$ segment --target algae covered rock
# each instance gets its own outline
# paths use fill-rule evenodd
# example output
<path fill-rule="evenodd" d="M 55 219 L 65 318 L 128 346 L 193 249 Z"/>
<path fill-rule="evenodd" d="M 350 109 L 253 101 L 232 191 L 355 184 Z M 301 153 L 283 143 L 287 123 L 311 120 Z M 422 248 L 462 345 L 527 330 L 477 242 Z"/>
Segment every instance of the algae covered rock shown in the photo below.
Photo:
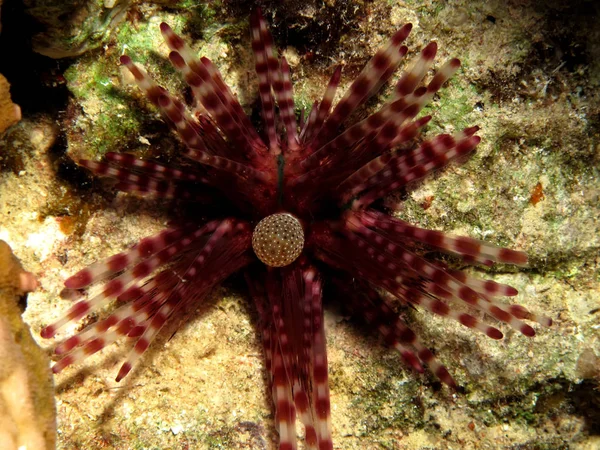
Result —
<path fill-rule="evenodd" d="M 130 0 L 26 0 L 27 13 L 46 29 L 33 37 L 32 44 L 34 51 L 52 58 L 61 58 L 77 56 L 87 51 L 101 46 L 110 36 L 113 29 L 124 17 Z"/>
<path fill-rule="evenodd" d="M 48 357 L 36 344 L 27 325 L 22 321 L 18 301 L 21 296 L 37 287 L 37 281 L 31 273 L 25 272 L 7 244 L 0 240 L 0 362 L 0 438 L 0 448 L 4 450 L 22 449 L 41 450 L 55 448 L 56 432 L 56 425 L 53 382 L 51 376 Z"/>

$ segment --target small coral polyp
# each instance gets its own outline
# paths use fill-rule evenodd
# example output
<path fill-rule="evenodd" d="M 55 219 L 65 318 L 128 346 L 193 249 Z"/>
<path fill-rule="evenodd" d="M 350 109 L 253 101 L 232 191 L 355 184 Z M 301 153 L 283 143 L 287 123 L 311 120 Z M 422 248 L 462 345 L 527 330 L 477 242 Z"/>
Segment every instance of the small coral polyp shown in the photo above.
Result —
<path fill-rule="evenodd" d="M 379 201 L 385 196 L 472 152 L 480 141 L 477 126 L 424 139 L 419 136 L 431 116 L 416 117 L 460 66 L 458 59 L 449 60 L 428 77 L 438 46 L 432 41 L 396 80 L 391 97 L 379 110 L 352 124 L 349 118 L 390 79 L 409 49 L 404 44 L 412 25 L 404 25 L 369 62 L 332 109 L 342 70 L 336 67 L 321 99 L 305 114 L 296 115 L 289 64 L 278 56 L 260 11 L 251 17 L 251 34 L 265 132 L 259 134 L 210 59 L 196 57 L 187 44 L 164 23 L 159 27 L 171 52 L 169 58 L 191 88 L 202 113 L 193 115 L 183 101 L 156 84 L 144 69 L 127 56 L 120 57 L 142 91 L 184 143 L 185 149 L 169 166 L 123 153 L 108 153 L 103 162 L 84 160 L 79 163 L 97 175 L 116 179 L 116 188 L 129 193 L 196 203 L 229 204 L 228 214 L 197 222 L 175 218 L 164 232 L 144 239 L 130 249 L 85 268 L 65 281 L 66 288 L 83 289 L 95 283 L 105 283 L 102 292 L 75 304 L 62 318 L 42 331 L 44 338 L 53 337 L 61 327 L 116 299 L 119 305 L 111 314 L 58 344 L 55 352 L 62 357 L 52 367 L 56 373 L 126 336 L 136 341 L 116 378 L 124 378 L 164 325 L 203 301 L 212 288 L 235 272 L 244 271 L 251 297 L 257 308 L 281 449 L 297 448 L 296 418 L 305 426 L 305 447 L 324 450 L 333 448 L 321 287 L 325 284 L 338 291 L 345 304 L 382 334 L 387 344 L 396 349 L 408 365 L 420 373 L 425 365 L 447 386 L 457 386 L 447 369 L 404 323 L 397 311 L 404 304 L 448 318 L 497 340 L 504 336 L 500 330 L 471 312 L 484 313 L 531 338 L 536 332 L 524 319 L 549 326 L 552 320 L 498 299 L 518 294 L 514 287 L 473 277 L 438 260 L 428 260 L 429 250 L 454 254 L 464 262 L 490 266 L 495 262 L 526 265 L 526 254 L 465 237 L 457 237 L 413 225 L 386 213 Z M 393 303 L 383 290 L 397 298 Z"/>

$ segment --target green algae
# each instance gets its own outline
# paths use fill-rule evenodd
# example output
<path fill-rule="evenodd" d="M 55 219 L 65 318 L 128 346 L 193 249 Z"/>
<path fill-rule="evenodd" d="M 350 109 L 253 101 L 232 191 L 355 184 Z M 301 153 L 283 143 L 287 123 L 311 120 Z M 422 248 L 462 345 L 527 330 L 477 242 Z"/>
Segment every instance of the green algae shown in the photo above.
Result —
<path fill-rule="evenodd" d="M 474 99 L 478 99 L 478 93 L 474 86 L 467 84 L 465 85 L 464 81 L 452 81 L 444 90 L 438 101 L 428 104 L 422 111 L 421 115 L 432 115 L 432 119 L 428 125 L 426 132 L 435 135 L 446 131 L 446 127 L 450 125 L 457 131 L 473 125 L 473 112 L 475 108 L 475 103 Z M 455 79 L 460 77 L 461 73 L 460 71 L 455 75 Z"/>
<path fill-rule="evenodd" d="M 71 107 L 81 109 L 82 113 L 73 118 L 70 128 L 69 150 L 80 157 L 85 157 L 95 159 L 108 151 L 117 151 L 123 149 L 123 143 L 131 140 L 137 133 L 144 120 L 138 108 L 133 107 L 132 101 L 124 102 L 125 95 L 115 87 L 116 80 L 117 60 L 113 57 L 107 61 L 91 58 L 73 65 L 64 73 L 69 88 L 75 97 L 77 104 Z"/>
<path fill-rule="evenodd" d="M 112 41 L 101 58 L 95 53 L 88 53 L 74 63 L 64 74 L 68 88 L 73 95 L 70 107 L 72 119 L 69 125 L 68 151 L 74 159 L 86 158 L 97 159 L 109 151 L 123 151 L 140 146 L 145 131 L 149 132 L 157 126 L 151 123 L 155 114 L 142 100 L 139 91 L 128 87 L 132 80 L 124 81 L 128 75 L 120 67 L 119 58 L 120 54 L 128 54 L 138 63 L 145 65 L 156 82 L 174 93 L 184 92 L 185 83 L 169 62 L 166 54 L 158 54 L 156 49 L 165 48 L 158 24 L 163 20 L 169 23 L 176 32 L 180 33 L 201 22 L 205 31 L 210 29 L 216 14 L 214 10 L 197 2 L 192 2 L 195 6 L 180 4 L 183 14 L 166 11 L 160 19 L 156 17 L 150 21 L 125 22 L 116 29 Z M 215 53 L 224 43 L 213 35 L 207 49 L 195 48 L 202 53 Z"/>

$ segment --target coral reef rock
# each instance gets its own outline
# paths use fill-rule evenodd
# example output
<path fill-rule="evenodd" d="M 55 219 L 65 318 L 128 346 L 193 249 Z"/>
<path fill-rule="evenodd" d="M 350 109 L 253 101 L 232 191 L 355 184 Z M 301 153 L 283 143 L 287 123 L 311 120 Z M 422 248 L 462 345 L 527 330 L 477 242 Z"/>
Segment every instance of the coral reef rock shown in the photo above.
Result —
<path fill-rule="evenodd" d="M 110 36 L 115 26 L 123 20 L 130 2 L 129 0 L 107 0 L 103 2 L 74 0 L 25 0 L 26 11 L 34 19 L 44 27 L 44 31 L 35 35 L 32 41 L 33 51 L 54 59 L 77 56 L 89 50 L 97 48 L 105 43 Z"/>

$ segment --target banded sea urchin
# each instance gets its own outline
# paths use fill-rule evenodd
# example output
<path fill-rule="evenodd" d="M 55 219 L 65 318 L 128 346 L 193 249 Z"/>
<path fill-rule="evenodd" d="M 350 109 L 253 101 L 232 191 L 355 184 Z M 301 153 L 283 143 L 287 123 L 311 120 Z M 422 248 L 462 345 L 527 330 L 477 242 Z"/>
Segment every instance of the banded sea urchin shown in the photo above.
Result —
<path fill-rule="evenodd" d="M 335 69 L 321 101 L 315 102 L 307 117 L 297 120 L 289 66 L 284 58 L 278 58 L 263 16 L 257 11 L 251 18 L 252 47 L 254 51 L 265 135 L 260 136 L 210 60 L 195 56 L 183 40 L 166 24 L 160 24 L 173 66 L 185 76 L 201 111 L 193 116 L 182 101 L 156 84 L 143 68 L 124 55 L 120 60 L 134 76 L 137 84 L 183 141 L 186 148 L 181 158 L 168 166 L 128 154 L 108 153 L 104 162 L 84 160 L 79 163 L 97 175 L 113 178 L 121 191 L 191 202 L 227 203 L 231 215 L 195 222 L 177 221 L 158 235 L 145 238 L 129 250 L 85 268 L 65 281 L 68 289 L 82 289 L 94 283 L 106 282 L 100 294 L 76 303 L 62 318 L 42 331 L 42 337 L 51 338 L 63 326 L 117 298 L 121 305 L 106 317 L 59 344 L 55 350 L 61 357 L 52 368 L 56 373 L 125 336 L 137 340 L 116 378 L 124 378 L 164 325 L 201 300 L 217 284 L 239 270 L 246 270 L 246 280 L 258 312 L 281 449 L 297 448 L 296 413 L 305 428 L 306 448 L 332 449 L 328 379 L 321 292 L 325 281 L 338 289 L 348 305 L 382 333 L 387 343 L 396 348 L 410 367 L 422 372 L 425 363 L 444 384 L 456 386 L 452 376 L 406 325 L 378 289 L 384 289 L 405 304 L 418 305 L 438 315 L 449 317 L 494 339 L 502 338 L 501 331 L 452 305 L 461 302 L 508 324 L 529 337 L 536 333 L 523 319 L 550 325 L 550 319 L 532 314 L 521 306 L 502 303 L 496 297 L 517 295 L 515 288 L 492 281 L 482 281 L 424 256 L 424 247 L 459 255 L 465 262 L 489 265 L 498 262 L 525 265 L 526 254 L 464 237 L 455 237 L 413 226 L 386 213 L 374 204 L 384 196 L 473 151 L 480 140 L 475 127 L 417 142 L 421 130 L 432 118 L 416 116 L 460 66 L 458 59 L 450 59 L 425 83 L 438 46 L 429 42 L 414 63 L 399 78 L 391 98 L 378 111 L 353 124 L 346 124 L 348 118 L 389 80 L 408 50 L 404 44 L 412 25 L 404 25 L 369 62 L 332 110 L 342 68 Z"/>

